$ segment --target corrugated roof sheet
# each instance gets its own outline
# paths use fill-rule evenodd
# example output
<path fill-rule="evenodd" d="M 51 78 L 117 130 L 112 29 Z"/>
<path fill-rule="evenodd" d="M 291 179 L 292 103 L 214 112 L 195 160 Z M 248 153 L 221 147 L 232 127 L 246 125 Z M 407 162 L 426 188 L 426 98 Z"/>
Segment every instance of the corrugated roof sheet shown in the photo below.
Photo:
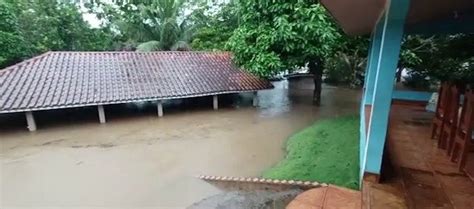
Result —
<path fill-rule="evenodd" d="M 272 88 L 271 84 L 237 68 L 232 62 L 230 53 L 196 52 L 49 52 L 17 64 L 0 71 L 0 113 L 11 112 L 16 112 L 74 107 L 103 104 L 124 103 L 138 101 L 151 101 L 161 99 L 181 98 L 250 91 Z"/>

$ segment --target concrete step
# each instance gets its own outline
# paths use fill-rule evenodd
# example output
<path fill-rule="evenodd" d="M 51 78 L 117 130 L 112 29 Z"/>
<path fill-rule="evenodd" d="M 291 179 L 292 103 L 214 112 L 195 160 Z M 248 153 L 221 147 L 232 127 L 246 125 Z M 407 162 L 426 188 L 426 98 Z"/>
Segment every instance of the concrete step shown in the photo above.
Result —
<path fill-rule="evenodd" d="M 298 195 L 294 200 L 290 202 L 286 209 L 361 209 L 361 192 L 335 186 L 330 185 L 326 187 L 321 187 L 308 190 Z"/>

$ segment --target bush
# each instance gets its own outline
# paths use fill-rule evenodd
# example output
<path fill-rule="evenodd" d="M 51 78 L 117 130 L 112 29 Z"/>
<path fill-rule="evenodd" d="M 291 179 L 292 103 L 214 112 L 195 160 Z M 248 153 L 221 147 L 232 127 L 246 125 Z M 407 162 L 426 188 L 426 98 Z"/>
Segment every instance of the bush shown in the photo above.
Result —
<path fill-rule="evenodd" d="M 156 41 L 150 41 L 139 44 L 136 48 L 136 51 L 143 52 L 159 51 L 160 49 L 160 42 Z"/>
<path fill-rule="evenodd" d="M 328 59 L 325 64 L 325 82 L 332 84 L 339 85 L 348 85 L 354 88 L 363 85 L 364 79 L 366 61 L 366 57 L 361 57 L 356 53 L 350 55 L 343 53 L 339 52 L 334 56 Z"/>
<path fill-rule="evenodd" d="M 428 78 L 427 74 L 422 72 L 416 71 L 408 71 L 406 76 L 404 78 L 403 84 L 408 87 L 415 89 L 421 89 L 426 90 L 424 89 L 429 89 L 431 85 L 430 81 Z"/>
<path fill-rule="evenodd" d="M 178 42 L 174 44 L 171 48 L 172 51 L 190 51 L 192 50 L 191 47 L 187 42 L 183 41 L 178 41 Z"/>

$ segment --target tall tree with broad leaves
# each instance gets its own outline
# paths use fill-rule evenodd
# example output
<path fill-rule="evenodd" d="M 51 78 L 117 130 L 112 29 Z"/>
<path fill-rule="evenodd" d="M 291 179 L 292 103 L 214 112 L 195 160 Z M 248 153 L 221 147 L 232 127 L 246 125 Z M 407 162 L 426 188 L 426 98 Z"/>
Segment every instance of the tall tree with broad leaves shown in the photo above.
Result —
<path fill-rule="evenodd" d="M 236 28 L 238 27 L 238 13 L 237 5 L 231 2 L 230 3 L 214 4 L 208 4 L 206 3 L 194 10 L 190 17 L 190 20 L 197 29 L 193 34 L 191 45 L 193 50 L 222 51 L 226 50 L 226 44 Z"/>
<path fill-rule="evenodd" d="M 459 83 L 467 83 L 474 84 L 474 71 L 470 70 L 474 67 L 474 33 L 462 34 L 440 35 L 425 37 L 427 36 L 414 36 L 412 35 L 405 38 L 402 48 L 400 63 L 403 67 L 407 67 L 413 70 L 412 73 L 417 73 L 423 76 L 428 76 L 435 79 L 443 81 L 451 81 Z"/>
<path fill-rule="evenodd" d="M 25 56 L 26 45 L 20 30 L 18 19 L 18 17 L 15 13 L 13 4 L 8 3 L 3 1 L 0 1 L 0 57 L 0 67 L 3 67 L 14 62 L 18 61 Z"/>
<path fill-rule="evenodd" d="M 294 0 L 290 1 L 284 0 L 265 1 L 261 0 L 238 1 L 240 24 L 229 41 L 228 46 L 234 53 L 234 58 L 237 63 L 255 74 L 264 77 L 270 77 L 282 71 L 308 65 L 309 69 L 314 75 L 315 91 L 314 89 L 313 103 L 319 106 L 320 100 L 323 68 L 326 57 L 333 53 L 338 46 L 341 35 L 333 22 L 329 17 L 326 10 L 319 4 L 315 1 L 305 0 Z"/>
<path fill-rule="evenodd" d="M 94 50 L 108 50 L 112 45 L 113 38 L 110 31 L 106 28 L 91 28 L 89 24 L 84 20 L 78 4 L 71 1 L 45 0 L 0 0 L 0 46 L 2 52 L 9 56 L 0 55 L 0 65 L 11 64 L 47 51 L 53 50 L 74 51 L 85 50 L 89 51 Z M 3 36 L 7 38 L 1 38 Z"/>
<path fill-rule="evenodd" d="M 137 47 L 140 49 L 167 50 L 185 50 L 189 48 L 186 44 L 191 40 L 191 35 L 194 29 L 187 19 L 186 9 L 192 9 L 195 0 L 140 0 L 116 1 L 112 4 L 98 0 L 94 4 L 88 5 L 103 21 L 118 32 L 127 42 L 143 43 L 145 45 Z"/>

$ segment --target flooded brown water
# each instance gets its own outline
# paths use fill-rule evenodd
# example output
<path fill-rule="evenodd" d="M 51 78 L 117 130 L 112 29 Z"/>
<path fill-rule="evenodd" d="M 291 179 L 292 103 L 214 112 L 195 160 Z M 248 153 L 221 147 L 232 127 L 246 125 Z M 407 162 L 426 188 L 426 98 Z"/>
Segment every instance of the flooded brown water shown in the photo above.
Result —
<path fill-rule="evenodd" d="M 259 176 L 262 171 L 272 166 L 284 157 L 284 143 L 289 136 L 319 119 L 358 112 L 360 91 L 326 86 L 323 90 L 323 101 L 321 107 L 311 106 L 312 82 L 308 78 L 293 82 L 283 81 L 275 82 L 275 89 L 259 92 L 259 108 L 250 107 L 247 101 L 232 105 L 228 104 L 213 112 L 211 104 L 204 108 L 165 108 L 165 114 L 163 118 L 156 117 L 156 107 L 130 110 L 122 106 L 108 108 L 107 123 L 102 125 L 98 123 L 95 109 L 82 109 L 70 114 L 77 116 L 64 115 L 61 111 L 56 111 L 37 114 L 38 132 L 26 132 L 23 115 L 11 115 L 0 117 L 0 175 L 1 194 L 0 208 L 184 208 L 201 199 L 219 193 L 217 188 L 194 177 L 201 174 L 227 176 Z"/>

